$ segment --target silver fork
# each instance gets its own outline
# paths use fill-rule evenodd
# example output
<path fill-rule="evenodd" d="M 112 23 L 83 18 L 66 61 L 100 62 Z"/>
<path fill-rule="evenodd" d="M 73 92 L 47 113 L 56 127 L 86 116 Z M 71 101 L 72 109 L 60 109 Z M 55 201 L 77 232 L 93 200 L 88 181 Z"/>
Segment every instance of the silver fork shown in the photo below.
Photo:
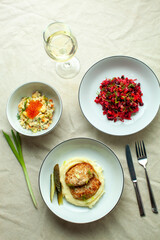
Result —
<path fill-rule="evenodd" d="M 156 204 L 152 190 L 149 179 L 146 167 L 148 161 L 147 160 L 147 156 L 145 146 L 143 141 L 141 141 L 136 143 L 135 144 L 135 145 L 137 157 L 139 164 L 143 166 L 144 167 L 147 183 L 148 188 L 149 192 L 150 199 L 153 213 L 158 213 L 157 207 Z"/>

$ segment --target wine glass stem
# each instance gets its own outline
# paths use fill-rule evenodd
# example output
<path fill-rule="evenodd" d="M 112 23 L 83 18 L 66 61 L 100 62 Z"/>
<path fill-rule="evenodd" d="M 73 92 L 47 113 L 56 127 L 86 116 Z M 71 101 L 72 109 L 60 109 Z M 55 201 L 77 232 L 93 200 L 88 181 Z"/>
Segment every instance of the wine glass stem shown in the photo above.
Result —
<path fill-rule="evenodd" d="M 65 69 L 67 69 L 71 68 L 71 64 L 68 60 L 68 62 L 65 62 L 63 65 Z"/>

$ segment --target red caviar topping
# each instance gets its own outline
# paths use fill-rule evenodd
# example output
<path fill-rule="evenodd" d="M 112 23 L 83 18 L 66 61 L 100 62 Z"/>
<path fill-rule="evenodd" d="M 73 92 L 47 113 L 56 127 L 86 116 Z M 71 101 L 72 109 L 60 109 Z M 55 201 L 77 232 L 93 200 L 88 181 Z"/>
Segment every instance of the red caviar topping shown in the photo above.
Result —
<path fill-rule="evenodd" d="M 41 108 L 43 104 L 38 100 L 34 101 L 35 100 L 31 100 L 29 105 L 26 109 L 27 114 L 28 118 L 31 118 L 32 119 L 38 115 Z"/>

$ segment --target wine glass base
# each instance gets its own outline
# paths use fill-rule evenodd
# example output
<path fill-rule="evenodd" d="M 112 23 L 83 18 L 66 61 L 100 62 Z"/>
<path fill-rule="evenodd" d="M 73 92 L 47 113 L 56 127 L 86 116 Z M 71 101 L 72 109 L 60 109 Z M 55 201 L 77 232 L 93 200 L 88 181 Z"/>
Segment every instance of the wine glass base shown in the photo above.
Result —
<path fill-rule="evenodd" d="M 75 57 L 72 58 L 72 59 L 66 62 L 57 62 L 56 65 L 56 71 L 59 76 L 63 78 L 69 79 L 73 78 L 79 73 L 80 69 L 80 65 L 79 60 Z"/>

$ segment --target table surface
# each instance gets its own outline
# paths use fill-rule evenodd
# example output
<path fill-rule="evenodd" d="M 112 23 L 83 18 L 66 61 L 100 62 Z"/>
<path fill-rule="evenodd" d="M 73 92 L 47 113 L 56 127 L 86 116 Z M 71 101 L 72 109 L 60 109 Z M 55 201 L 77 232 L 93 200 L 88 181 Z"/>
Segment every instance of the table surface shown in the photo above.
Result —
<path fill-rule="evenodd" d="M 160 114 L 158 113 L 152 122 L 143 130 L 133 135 L 118 137 L 102 133 L 93 127 L 85 118 L 80 109 L 78 101 L 78 91 L 81 80 L 88 68 L 102 58 L 117 55 L 123 55 L 135 57 L 146 63 L 160 79 L 160 2 L 155 0 L 151 1 L 109 0 L 76 1 L 72 0 L 36 0 L 32 1 L 18 0 L 0 0 L 0 23 L 1 29 L 0 46 L 0 71 L 1 81 L 0 96 L 1 102 L 0 129 L 10 133 L 11 128 L 6 115 L 6 103 L 13 90 L 20 85 L 32 81 L 40 81 L 48 83 L 58 90 L 63 102 L 63 113 L 60 121 L 53 131 L 42 137 L 34 138 L 22 137 L 24 157 L 32 185 L 38 204 L 38 210 L 35 209 L 30 198 L 22 170 L 7 144 L 1 132 L 0 137 L 0 150 L 1 154 L 0 167 L 0 239 L 4 240 L 17 239 L 32 240 L 54 239 L 52 238 L 69 240 L 73 239 L 82 240 L 106 239 L 111 240 L 140 239 L 159 239 L 160 233 L 160 215 L 152 213 L 144 171 L 142 167 L 137 163 L 134 148 L 134 142 L 141 139 L 145 141 L 149 159 L 148 171 L 156 201 L 160 212 L 160 163 L 159 159 L 160 135 Z M 38 175 L 43 159 L 52 148 L 63 141 L 75 137 L 89 137 L 100 141 L 106 144 L 116 153 L 123 167 L 125 184 L 122 196 L 119 203 L 111 213 L 98 221 L 86 224 L 75 224 L 64 221 L 53 214 L 45 205 L 40 195 L 38 183 Z M 74 78 L 69 80 L 60 78 L 55 72 L 54 61 L 49 58 L 44 49 L 42 35 L 43 29 L 54 20 L 66 22 L 70 25 L 78 41 L 78 50 L 76 55 L 80 61 L 81 65 L 80 73 Z M 140 218 L 133 186 L 129 174 L 124 151 L 126 143 L 130 145 L 135 163 L 135 167 L 140 190 L 143 200 L 146 216 Z"/>

